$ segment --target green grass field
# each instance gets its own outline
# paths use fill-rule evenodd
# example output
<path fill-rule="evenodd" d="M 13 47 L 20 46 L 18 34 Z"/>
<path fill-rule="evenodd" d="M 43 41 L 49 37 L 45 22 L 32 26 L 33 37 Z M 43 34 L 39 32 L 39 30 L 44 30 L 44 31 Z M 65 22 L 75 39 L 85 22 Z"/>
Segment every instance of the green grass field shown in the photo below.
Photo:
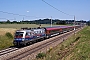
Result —
<path fill-rule="evenodd" d="M 40 26 L 36 24 L 0 24 L 0 28 L 12 28 L 19 29 L 25 27 L 32 28 L 36 28 Z M 48 24 L 41 24 L 41 27 L 50 27 L 50 25 Z M 51 25 L 54 26 L 61 26 L 59 25 Z"/>
<path fill-rule="evenodd" d="M 0 35 L 0 50 L 7 48 L 14 45 L 13 44 L 12 41 L 13 43 L 13 39 L 6 37 L 8 36 L 2 35 L 4 36 Z"/>
<path fill-rule="evenodd" d="M 85 27 L 84 29 L 72 36 L 62 43 L 57 46 L 58 47 L 55 47 L 50 51 L 46 53 L 45 52 L 46 56 L 46 57 L 42 59 L 34 59 L 37 60 L 90 60 L 90 27 Z"/>

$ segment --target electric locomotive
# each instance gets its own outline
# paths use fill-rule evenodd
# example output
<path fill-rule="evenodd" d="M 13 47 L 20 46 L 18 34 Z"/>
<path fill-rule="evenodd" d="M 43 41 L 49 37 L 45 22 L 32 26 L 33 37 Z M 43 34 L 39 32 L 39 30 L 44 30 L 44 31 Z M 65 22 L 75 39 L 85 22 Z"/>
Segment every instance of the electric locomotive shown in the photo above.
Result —
<path fill-rule="evenodd" d="M 42 28 L 40 29 L 29 29 L 17 30 L 15 34 L 14 41 L 13 40 L 14 45 L 26 45 L 28 43 L 36 41 L 38 39 L 45 38 L 46 37 L 45 30 L 46 29 Z"/>

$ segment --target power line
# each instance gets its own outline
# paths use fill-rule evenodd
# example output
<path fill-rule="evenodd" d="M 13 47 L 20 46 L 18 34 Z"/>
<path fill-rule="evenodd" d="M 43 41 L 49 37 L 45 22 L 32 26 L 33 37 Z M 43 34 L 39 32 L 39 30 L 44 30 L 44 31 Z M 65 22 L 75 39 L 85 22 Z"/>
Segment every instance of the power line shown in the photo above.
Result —
<path fill-rule="evenodd" d="M 31 16 L 23 15 L 11 13 L 2 11 L 0 11 L 2 13 L 10 14 L 15 15 L 27 17 L 32 17 L 39 18 L 41 17 Z"/>
<path fill-rule="evenodd" d="M 62 13 L 70 16 L 74 16 L 75 15 L 71 15 L 64 12 L 58 9 L 50 4 L 43 0 L 42 1 L 53 8 Z"/>
<path fill-rule="evenodd" d="M 2 18 L 0 18 L 1 19 L 10 20 L 14 20 L 14 19 Z"/>
<path fill-rule="evenodd" d="M 7 18 L 0 18 L 1 19 L 6 19 L 7 21 Z"/>

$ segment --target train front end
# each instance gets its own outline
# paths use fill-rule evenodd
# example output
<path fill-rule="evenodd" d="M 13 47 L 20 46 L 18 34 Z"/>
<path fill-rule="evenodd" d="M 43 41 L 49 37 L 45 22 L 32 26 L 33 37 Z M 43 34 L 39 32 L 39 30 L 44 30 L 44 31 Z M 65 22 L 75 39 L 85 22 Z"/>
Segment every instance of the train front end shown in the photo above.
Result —
<path fill-rule="evenodd" d="M 14 38 L 13 44 L 16 46 L 19 45 L 17 46 L 22 45 L 26 42 L 24 42 L 25 38 L 24 39 L 25 31 L 16 31 Z"/>

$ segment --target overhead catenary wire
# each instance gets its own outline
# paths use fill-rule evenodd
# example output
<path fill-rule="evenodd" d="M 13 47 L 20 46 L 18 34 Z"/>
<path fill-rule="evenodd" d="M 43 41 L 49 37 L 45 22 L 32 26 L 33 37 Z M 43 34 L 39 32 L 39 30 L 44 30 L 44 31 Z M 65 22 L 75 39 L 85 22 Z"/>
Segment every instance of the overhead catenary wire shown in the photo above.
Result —
<path fill-rule="evenodd" d="M 14 15 L 26 17 L 32 17 L 36 18 L 40 18 L 42 17 L 30 16 L 24 15 L 12 13 L 8 12 L 0 11 L 2 13 L 4 13 Z"/>
<path fill-rule="evenodd" d="M 31 17 L 38 18 L 42 18 L 42 17 L 30 16 L 18 14 L 8 12 L 2 11 L 0 11 L 2 13 L 4 13 L 14 15 L 26 17 Z M 71 15 L 64 12 L 58 9 L 50 4 L 43 0 L 42 1 L 50 6 L 58 11 L 62 13 L 70 16 L 74 16 L 75 15 Z"/>
<path fill-rule="evenodd" d="M 1 19 L 6 19 L 7 21 L 7 18 L 0 18 Z"/>
<path fill-rule="evenodd" d="M 9 20 L 13 20 L 15 19 L 4 18 L 0 18 L 1 19 Z"/>
<path fill-rule="evenodd" d="M 42 1 L 53 8 L 58 11 L 66 15 L 70 16 L 74 16 L 75 15 L 68 14 L 58 9 L 50 4 L 43 0 Z"/>
<path fill-rule="evenodd" d="M 74 18 L 74 26 L 75 24 L 75 15 L 72 15 L 64 12 L 58 9 L 50 4 L 43 0 L 42 1 L 53 8 L 58 11 L 64 14 L 69 16 L 73 16 Z M 52 20 L 52 19 L 51 18 L 51 20 Z"/>
<path fill-rule="evenodd" d="M 0 16 L 0 22 L 5 22 L 10 21 L 11 22 L 15 21 L 15 19 L 9 18 L 1 18 Z"/>

